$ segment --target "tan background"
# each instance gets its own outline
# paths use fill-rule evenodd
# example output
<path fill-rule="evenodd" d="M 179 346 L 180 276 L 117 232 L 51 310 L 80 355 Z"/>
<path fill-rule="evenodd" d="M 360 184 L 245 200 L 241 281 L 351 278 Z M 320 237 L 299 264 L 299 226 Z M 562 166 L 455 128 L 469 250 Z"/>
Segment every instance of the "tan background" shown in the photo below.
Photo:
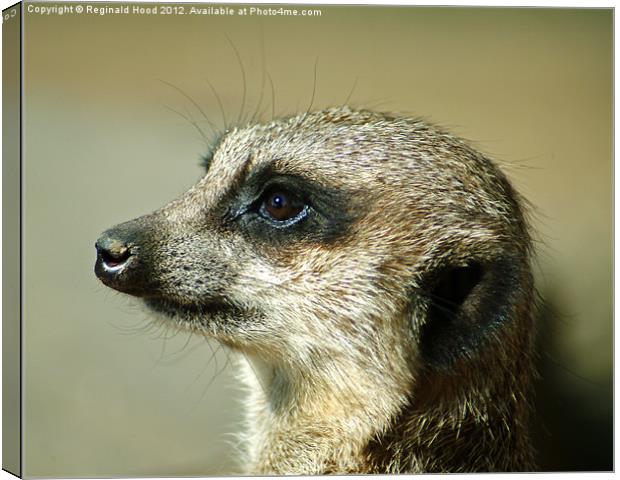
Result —
<path fill-rule="evenodd" d="M 241 74 L 227 35 L 239 50 L 247 76 L 247 114 L 255 110 L 262 86 L 261 42 L 264 46 L 265 67 L 274 80 L 277 112 L 288 113 L 307 108 L 313 91 L 314 65 L 318 58 L 314 108 L 343 103 L 357 79 L 351 103 L 364 107 L 410 112 L 451 128 L 503 164 L 520 191 L 535 205 L 533 220 L 539 241 L 537 276 L 542 299 L 538 433 L 542 466 L 547 469 L 611 469 L 612 239 L 612 14 L 611 10 L 479 9 L 321 7 L 321 18 L 178 16 L 44 16 L 25 14 L 25 170 L 25 474 L 30 476 L 175 475 L 222 474 L 235 470 L 234 444 L 243 400 L 224 352 L 212 343 L 180 335 L 165 341 L 166 332 L 132 332 L 148 325 L 148 317 L 135 302 L 100 285 L 92 273 L 95 238 L 107 227 L 155 209 L 184 191 L 202 175 L 197 161 L 205 146 L 192 126 L 165 106 L 202 118 L 185 96 L 159 80 L 170 82 L 186 91 L 218 126 L 222 119 L 205 77 L 217 88 L 229 120 L 238 116 L 242 90 Z M 267 84 L 262 107 L 271 111 L 270 89 Z"/>

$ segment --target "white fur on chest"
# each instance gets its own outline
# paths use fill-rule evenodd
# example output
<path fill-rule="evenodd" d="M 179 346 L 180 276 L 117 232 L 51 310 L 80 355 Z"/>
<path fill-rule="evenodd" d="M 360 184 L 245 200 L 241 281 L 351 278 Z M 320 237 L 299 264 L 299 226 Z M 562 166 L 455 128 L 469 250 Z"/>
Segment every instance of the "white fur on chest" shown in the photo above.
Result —
<path fill-rule="evenodd" d="M 270 423 L 272 420 L 270 411 L 268 394 L 275 375 L 275 369 L 263 360 L 253 355 L 246 354 L 239 357 L 239 375 L 241 380 L 246 388 L 245 432 L 242 434 L 247 454 L 247 463 L 245 462 L 246 473 L 251 474 L 253 468 L 257 463 L 260 451 L 265 442 Z"/>

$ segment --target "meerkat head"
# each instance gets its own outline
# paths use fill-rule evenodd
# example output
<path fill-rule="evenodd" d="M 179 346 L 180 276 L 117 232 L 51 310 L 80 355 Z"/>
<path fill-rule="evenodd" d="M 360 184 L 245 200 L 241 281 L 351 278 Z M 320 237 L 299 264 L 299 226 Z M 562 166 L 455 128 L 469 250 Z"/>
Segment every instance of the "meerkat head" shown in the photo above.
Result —
<path fill-rule="evenodd" d="M 177 325 L 214 337 L 228 345 L 298 369 L 354 365 L 375 375 L 407 377 L 413 365 L 442 370 L 476 357 L 485 344 L 503 342 L 503 332 L 513 331 L 514 314 L 529 295 L 523 285 L 528 275 L 529 238 L 516 194 L 497 166 L 460 140 L 424 122 L 340 107 L 231 130 L 219 140 L 206 160 L 206 176 L 186 193 L 157 211 L 107 230 L 97 242 L 96 275 L 109 287 L 142 298 L 149 307 Z"/>

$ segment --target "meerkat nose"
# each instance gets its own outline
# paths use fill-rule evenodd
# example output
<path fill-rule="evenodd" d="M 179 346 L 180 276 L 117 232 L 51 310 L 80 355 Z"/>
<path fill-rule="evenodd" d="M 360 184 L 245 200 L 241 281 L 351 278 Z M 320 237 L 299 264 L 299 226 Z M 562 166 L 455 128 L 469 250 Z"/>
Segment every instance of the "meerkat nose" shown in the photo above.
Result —
<path fill-rule="evenodd" d="M 136 296 L 141 296 L 152 293 L 156 279 L 152 270 L 153 265 L 148 254 L 150 242 L 149 237 L 149 232 L 153 227 L 152 218 L 141 218 L 117 225 L 103 232 L 95 244 L 97 255 L 94 271 L 97 277 L 106 285 L 121 292 Z"/>
<path fill-rule="evenodd" d="M 95 245 L 102 269 L 105 274 L 112 274 L 119 273 L 127 263 L 131 255 L 130 249 L 125 243 L 120 240 L 105 235 L 98 239 Z"/>

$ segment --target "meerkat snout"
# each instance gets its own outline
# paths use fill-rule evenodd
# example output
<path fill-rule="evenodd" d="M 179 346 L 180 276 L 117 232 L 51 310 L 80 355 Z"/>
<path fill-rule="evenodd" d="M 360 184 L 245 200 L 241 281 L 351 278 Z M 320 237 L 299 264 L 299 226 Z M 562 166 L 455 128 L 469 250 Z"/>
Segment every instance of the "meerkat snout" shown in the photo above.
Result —
<path fill-rule="evenodd" d="M 96 275 L 110 287 L 142 298 L 148 307 L 164 321 L 213 338 L 242 353 L 239 368 L 251 388 L 246 459 L 249 473 L 315 473 L 530 470 L 534 462 L 528 434 L 529 390 L 531 374 L 533 287 L 530 265 L 531 243 L 519 196 L 495 164 L 456 137 L 424 122 L 365 111 L 335 108 L 235 129 L 220 138 L 206 162 L 206 176 L 185 194 L 159 210 L 106 231 L 97 243 Z"/>

